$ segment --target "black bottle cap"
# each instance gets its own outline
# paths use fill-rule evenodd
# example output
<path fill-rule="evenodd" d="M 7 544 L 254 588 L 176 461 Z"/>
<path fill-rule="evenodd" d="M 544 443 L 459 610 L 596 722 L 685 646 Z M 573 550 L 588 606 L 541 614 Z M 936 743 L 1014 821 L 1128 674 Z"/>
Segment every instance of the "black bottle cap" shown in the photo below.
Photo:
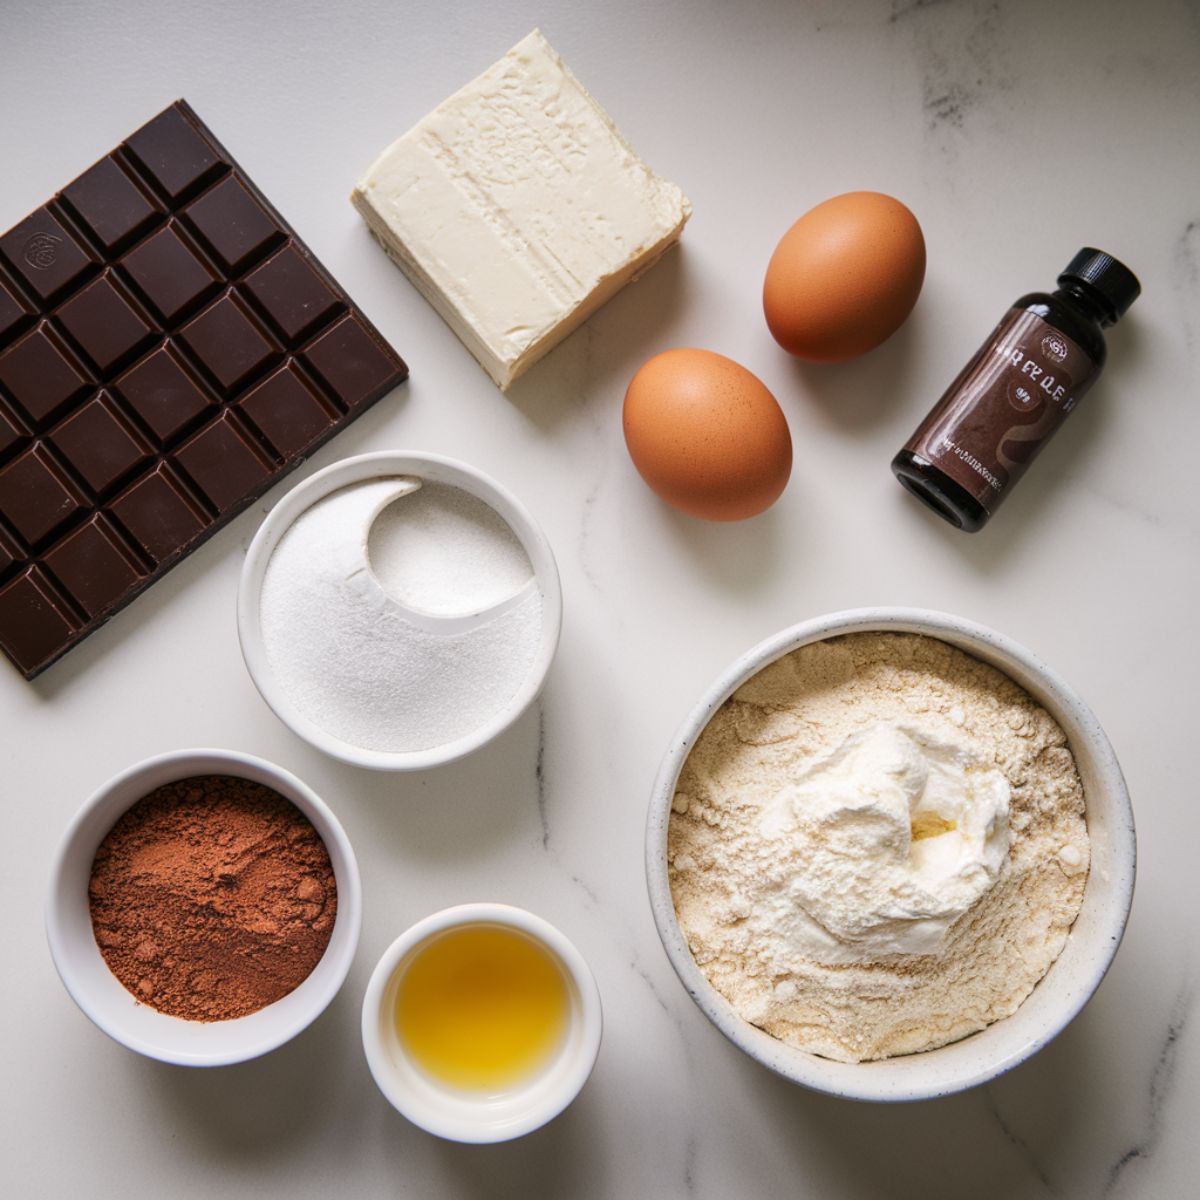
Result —
<path fill-rule="evenodd" d="M 1074 256 L 1057 281 L 1060 287 L 1073 283 L 1086 285 L 1108 309 L 1113 322 L 1117 321 L 1128 309 L 1141 292 L 1139 280 L 1127 267 L 1107 253 L 1091 248 L 1083 248 Z"/>

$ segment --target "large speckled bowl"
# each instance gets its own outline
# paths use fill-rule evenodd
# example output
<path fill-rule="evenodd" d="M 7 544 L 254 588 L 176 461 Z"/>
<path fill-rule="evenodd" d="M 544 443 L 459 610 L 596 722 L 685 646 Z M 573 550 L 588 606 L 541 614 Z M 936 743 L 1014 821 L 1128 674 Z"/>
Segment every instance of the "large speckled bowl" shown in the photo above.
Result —
<path fill-rule="evenodd" d="M 1093 714 L 1067 684 L 1030 652 L 999 633 L 951 615 L 918 609 L 870 608 L 829 614 L 788 628 L 751 649 L 720 675 L 687 717 L 669 747 L 653 787 L 646 838 L 647 882 L 655 921 L 670 962 L 693 1001 L 734 1045 L 776 1073 L 810 1088 L 846 1098 L 876 1101 L 906 1101 L 944 1096 L 981 1084 L 1016 1066 L 1049 1042 L 1078 1014 L 1101 982 L 1118 948 L 1132 902 L 1137 846 L 1128 792 L 1113 749 Z M 1016 1013 L 955 1043 L 934 1050 L 859 1064 L 837 1062 L 787 1045 L 743 1020 L 705 978 L 693 959 L 677 921 L 668 880 L 666 849 L 672 798 L 683 763 L 711 716 L 742 683 L 782 656 L 802 646 L 839 635 L 876 631 L 919 633 L 947 642 L 1002 670 L 1052 713 L 1066 733 L 1085 788 L 1087 826 L 1091 844 L 1091 867 L 1080 912 L 1059 958 Z"/>

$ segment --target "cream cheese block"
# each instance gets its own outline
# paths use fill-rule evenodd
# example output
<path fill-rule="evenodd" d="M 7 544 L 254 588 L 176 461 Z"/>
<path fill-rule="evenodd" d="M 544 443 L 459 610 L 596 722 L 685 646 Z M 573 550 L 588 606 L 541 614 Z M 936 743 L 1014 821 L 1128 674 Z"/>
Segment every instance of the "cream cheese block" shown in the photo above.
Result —
<path fill-rule="evenodd" d="M 536 29 L 489 69 L 437 107 L 379 156 L 353 191 L 352 201 L 381 245 L 453 329 L 502 390 L 676 242 L 692 208 L 680 188 L 653 173 Z"/>

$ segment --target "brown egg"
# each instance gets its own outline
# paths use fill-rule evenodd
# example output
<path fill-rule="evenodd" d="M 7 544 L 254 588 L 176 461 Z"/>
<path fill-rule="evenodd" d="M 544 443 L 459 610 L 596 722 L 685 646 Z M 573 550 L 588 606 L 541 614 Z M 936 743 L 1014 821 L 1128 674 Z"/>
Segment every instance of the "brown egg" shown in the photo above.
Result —
<path fill-rule="evenodd" d="M 732 521 L 754 516 L 769 507 L 786 487 L 792 465 L 792 445 L 788 426 L 776 399 L 757 377 L 727 357 L 706 350 L 680 348 L 664 352 L 647 361 L 634 376 L 626 392 L 623 416 L 625 439 L 631 458 L 644 480 L 661 499 L 686 513 L 711 520 Z"/>
<path fill-rule="evenodd" d="M 924 239 L 919 225 L 910 210 L 896 199 L 876 192 L 853 192 L 827 199 L 796 221 L 780 241 L 768 265 L 763 292 L 764 313 L 772 335 L 790 354 L 816 362 L 840 362 L 870 351 L 893 334 L 910 314 L 922 287 L 926 261 Z"/>

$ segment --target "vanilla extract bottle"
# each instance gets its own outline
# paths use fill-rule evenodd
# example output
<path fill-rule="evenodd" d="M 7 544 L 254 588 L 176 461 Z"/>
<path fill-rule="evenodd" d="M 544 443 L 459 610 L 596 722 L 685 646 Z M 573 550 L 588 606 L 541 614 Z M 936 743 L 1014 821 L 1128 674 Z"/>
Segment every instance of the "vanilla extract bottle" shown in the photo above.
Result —
<path fill-rule="evenodd" d="M 1017 300 L 987 340 L 940 399 L 890 465 L 901 484 L 950 523 L 970 533 L 981 529 L 1039 452 L 1098 376 L 1107 357 L 1104 329 L 1118 321 L 1141 292 L 1136 275 L 1109 254 L 1085 247 L 1074 257 L 1058 279 L 1055 293 L 1032 293 Z"/>

